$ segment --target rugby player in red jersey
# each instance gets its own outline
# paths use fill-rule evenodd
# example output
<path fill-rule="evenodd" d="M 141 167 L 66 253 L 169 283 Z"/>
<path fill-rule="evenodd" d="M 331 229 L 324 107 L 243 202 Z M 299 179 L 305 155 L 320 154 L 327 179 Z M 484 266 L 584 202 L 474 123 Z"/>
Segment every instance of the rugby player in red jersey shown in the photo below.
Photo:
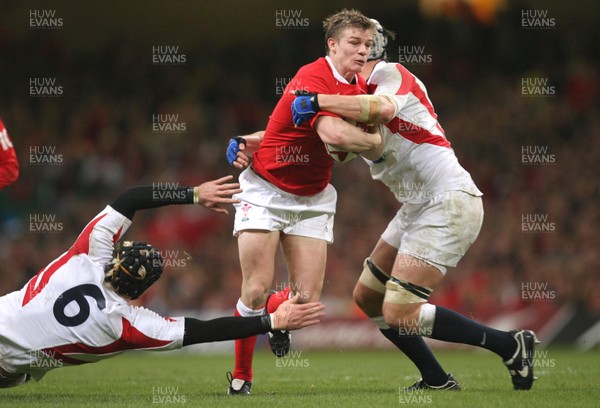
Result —
<path fill-rule="evenodd" d="M 242 172 L 239 179 L 243 192 L 234 196 L 242 202 L 236 204 L 234 235 L 238 237 L 239 254 L 243 279 L 240 298 L 236 306 L 235 316 L 260 316 L 286 298 L 287 291 L 267 299 L 274 280 L 276 251 L 280 245 L 286 262 L 292 292 L 301 292 L 302 302 L 318 301 L 322 289 L 326 262 L 327 244 L 333 242 L 333 227 L 337 194 L 330 182 L 333 161 L 326 148 L 326 143 L 337 149 L 358 152 L 371 150 L 381 143 L 381 137 L 377 132 L 369 133 L 343 120 L 340 116 L 327 112 L 320 112 L 301 126 L 294 126 L 290 108 L 294 97 L 293 90 L 302 89 L 310 92 L 349 95 L 357 95 L 366 93 L 366 83 L 358 74 L 366 64 L 372 40 L 374 25 L 366 16 L 356 10 L 344 10 L 325 18 L 324 26 L 327 55 L 301 68 L 290 82 L 270 117 L 266 130 L 245 139 L 240 138 L 232 139 L 228 150 L 232 164 L 241 143 L 250 152 L 255 149 L 252 166 Z M 235 368 L 230 378 L 229 395 L 250 395 L 253 377 L 252 363 L 256 337 L 235 341 Z M 289 332 L 275 332 L 269 339 L 272 351 L 279 357 L 287 355 L 290 345 Z"/>

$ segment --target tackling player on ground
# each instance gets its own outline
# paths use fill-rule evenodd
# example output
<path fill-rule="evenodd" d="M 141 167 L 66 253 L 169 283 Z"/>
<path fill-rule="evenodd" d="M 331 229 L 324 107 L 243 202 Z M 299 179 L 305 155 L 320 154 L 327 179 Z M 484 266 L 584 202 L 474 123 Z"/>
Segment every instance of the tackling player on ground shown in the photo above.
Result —
<path fill-rule="evenodd" d="M 382 181 L 395 195 L 402 206 L 381 237 L 370 256 L 365 260 L 363 272 L 354 290 L 354 300 L 386 337 L 408 356 L 421 372 L 422 378 L 408 389 L 440 389 L 459 390 L 460 386 L 454 377 L 443 370 L 421 336 L 443 341 L 467 344 L 488 349 L 501 357 L 511 376 L 514 390 L 528 390 L 532 387 L 535 334 L 529 330 L 502 331 L 487 327 L 446 308 L 430 304 L 428 300 L 433 290 L 441 283 L 449 268 L 455 267 L 477 237 L 483 221 L 482 195 L 475 185 L 470 175 L 459 163 L 440 125 L 423 83 L 401 64 L 386 62 L 385 47 L 394 34 L 383 29 L 376 20 L 377 28 L 369 61 L 361 73 L 367 80 L 370 95 L 354 97 L 310 94 L 297 97 L 292 106 L 295 123 L 299 124 L 323 110 L 369 124 L 386 124 L 380 127 L 384 142 L 367 161 L 373 179 Z"/>
<path fill-rule="evenodd" d="M 290 285 L 296 291 L 302 293 L 302 301 L 315 301 L 320 297 L 325 272 L 327 245 L 333 241 L 333 225 L 337 194 L 330 182 L 333 159 L 328 154 L 324 144 L 330 144 L 342 150 L 367 151 L 380 144 L 381 136 L 376 133 L 367 133 L 348 123 L 334 113 L 320 112 L 301 126 L 294 127 L 290 107 L 294 97 L 288 90 L 301 88 L 311 92 L 356 95 L 366 93 L 366 84 L 357 74 L 363 69 L 369 55 L 374 26 L 360 11 L 344 10 L 327 18 L 324 22 L 327 56 L 302 67 L 290 82 L 270 117 L 266 130 L 245 139 L 232 139 L 228 151 L 228 157 L 232 163 L 240 146 L 246 146 L 248 153 L 256 148 L 252 166 L 241 173 L 239 179 L 243 192 L 234 196 L 241 201 L 236 207 L 234 235 L 238 237 L 239 256 L 243 278 L 241 296 L 236 306 L 235 316 L 259 316 L 265 313 L 265 304 L 273 283 L 276 251 L 280 245 L 287 264 Z M 252 363 L 256 337 L 236 341 L 235 363 L 228 394 L 250 395 L 253 376 Z M 277 333 L 269 339 L 273 352 L 280 358 L 288 353 L 290 344 L 289 333 Z M 286 290 L 278 296 L 285 298 Z"/>
<path fill-rule="evenodd" d="M 250 318 L 227 317 L 205 321 L 181 317 L 163 317 L 147 309 L 129 305 L 128 301 L 138 298 L 161 276 L 163 265 L 162 256 L 154 247 L 142 242 L 125 242 L 115 250 L 115 245 L 128 229 L 137 210 L 159 207 L 174 204 L 199 204 L 218 212 L 228 212 L 218 205 L 238 202 L 230 196 L 241 191 L 237 183 L 228 183 L 232 177 L 228 176 L 196 187 L 178 187 L 161 190 L 161 199 L 155 198 L 153 186 L 132 187 L 121 194 L 85 227 L 71 248 L 34 276 L 22 289 L 0 297 L 0 389 L 24 384 L 32 378 L 39 380 L 51 369 L 69 365 L 77 365 L 94 362 L 111 357 L 128 350 L 170 350 L 197 343 L 230 340 L 278 330 L 296 329 L 317 323 L 323 314 L 323 305 L 315 303 L 297 305 L 298 297 L 282 304 L 272 314 Z"/>

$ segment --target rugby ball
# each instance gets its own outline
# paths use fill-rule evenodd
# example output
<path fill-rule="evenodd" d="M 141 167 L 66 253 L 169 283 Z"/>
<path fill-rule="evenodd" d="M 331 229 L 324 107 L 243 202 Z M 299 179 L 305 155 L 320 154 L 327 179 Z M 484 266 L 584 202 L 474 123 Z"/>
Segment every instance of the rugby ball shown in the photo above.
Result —
<path fill-rule="evenodd" d="M 325 144 L 326 149 L 328 154 L 337 162 L 341 163 L 345 163 L 350 161 L 357 157 L 357 154 L 352 152 L 341 150 L 329 144 Z M 344 120 L 354 126 L 357 126 L 357 122 L 353 120 L 348 118 L 344 118 Z"/>
<path fill-rule="evenodd" d="M 357 157 L 356 153 L 340 150 L 332 145 L 326 144 L 325 145 L 328 154 L 337 162 L 341 163 L 345 163 L 350 161 Z"/>

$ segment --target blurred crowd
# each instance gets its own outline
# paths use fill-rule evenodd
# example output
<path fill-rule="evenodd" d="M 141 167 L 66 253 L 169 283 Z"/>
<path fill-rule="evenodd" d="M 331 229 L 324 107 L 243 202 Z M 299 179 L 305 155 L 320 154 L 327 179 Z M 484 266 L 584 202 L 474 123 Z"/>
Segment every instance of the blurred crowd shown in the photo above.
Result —
<path fill-rule="evenodd" d="M 277 99 L 277 78 L 292 77 L 297 67 L 315 58 L 292 57 L 276 70 L 264 67 L 264 61 L 281 62 L 284 44 L 245 50 L 255 56 L 240 73 L 234 50 L 218 50 L 205 43 L 202 54 L 188 53 L 185 66 L 158 66 L 151 64 L 148 50 L 140 50 L 121 40 L 88 54 L 72 55 L 57 36 L 44 31 L 24 42 L 0 41 L 0 55 L 20 62 L 0 65 L 4 97 L 0 101 L 0 114 L 16 147 L 22 174 L 14 185 L 0 192 L 0 294 L 19 289 L 37 272 L 67 249 L 87 222 L 125 188 L 136 184 L 173 183 L 192 185 L 238 171 L 229 167 L 223 154 L 229 138 L 263 129 Z M 433 63 L 408 67 L 425 82 L 440 121 L 458 157 L 484 194 L 485 221 L 478 239 L 431 300 L 484 321 L 500 311 L 515 310 L 533 303 L 523 292 L 523 286 L 538 283 L 555 297 L 535 302 L 574 303 L 600 314 L 600 254 L 598 250 L 600 138 L 598 55 L 589 55 L 585 43 L 577 53 L 558 39 L 564 32 L 529 33 L 503 26 L 477 28 L 432 22 L 433 29 L 419 37 Z M 163 278 L 139 301 L 158 311 L 209 308 L 232 309 L 238 297 L 241 280 L 236 241 L 232 235 L 233 207 L 228 217 L 194 206 L 175 206 L 137 213 L 126 238 L 150 242 L 162 250 L 167 264 Z M 329 301 L 331 313 L 349 316 L 359 314 L 350 297 L 364 260 L 399 207 L 386 188 L 370 179 L 366 164 L 359 159 L 333 168 L 333 182 L 339 194 L 334 243 L 330 248 L 323 297 Z M 32 76 L 54 77 L 64 92 L 59 98 L 31 97 L 26 86 Z M 556 94 L 534 97 L 523 94 L 522 77 L 546 78 Z M 525 34 L 538 39 L 540 58 L 522 59 L 527 52 L 517 46 Z M 160 131 L 153 126 L 156 114 L 175 114 L 179 131 Z M 42 146 L 57 159 L 52 163 L 37 162 L 30 157 Z M 286 282 L 285 264 L 279 259 L 275 286 L 280 289 Z M 523 151 L 536 146 L 540 163 L 523 158 Z M 41 220 L 54 226 L 53 232 L 35 227 Z M 538 230 L 531 230 L 532 216 Z M 514 48 L 498 46 L 507 42 Z"/>

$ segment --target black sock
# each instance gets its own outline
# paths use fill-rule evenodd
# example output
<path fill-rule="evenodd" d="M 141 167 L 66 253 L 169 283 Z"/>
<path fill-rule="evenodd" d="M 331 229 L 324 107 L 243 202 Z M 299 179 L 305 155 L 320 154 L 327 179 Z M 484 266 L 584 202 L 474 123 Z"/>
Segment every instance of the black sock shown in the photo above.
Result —
<path fill-rule="evenodd" d="M 419 370 L 424 381 L 429 385 L 436 386 L 446 384 L 448 376 L 442 368 L 421 336 L 400 336 L 397 329 L 390 328 L 388 329 L 380 329 L 383 335 L 395 345 L 412 361 Z"/>
<path fill-rule="evenodd" d="M 432 332 L 430 337 L 434 339 L 450 342 L 467 344 L 485 348 L 499 355 L 504 360 L 510 359 L 516 350 L 517 345 L 510 333 L 494 329 L 483 325 L 473 320 L 467 318 L 447 308 L 436 306 L 436 312 Z"/>

